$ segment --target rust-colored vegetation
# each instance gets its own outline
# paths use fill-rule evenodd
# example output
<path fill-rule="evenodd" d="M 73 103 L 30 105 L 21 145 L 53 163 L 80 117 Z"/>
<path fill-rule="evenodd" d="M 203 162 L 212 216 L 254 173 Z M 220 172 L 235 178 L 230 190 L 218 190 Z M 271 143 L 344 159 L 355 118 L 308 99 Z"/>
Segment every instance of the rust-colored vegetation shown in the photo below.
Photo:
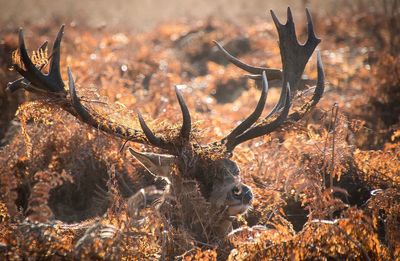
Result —
<path fill-rule="evenodd" d="M 17 33 L 1 29 L 0 64 L 0 259 L 130 259 L 237 260 L 280 259 L 301 260 L 308 259 L 395 260 L 400 258 L 400 35 L 400 5 L 398 1 L 385 1 L 387 8 L 353 9 L 324 18 L 313 13 L 317 35 L 323 40 L 320 47 L 327 83 L 323 98 L 313 111 L 295 125 L 240 145 L 232 157 L 240 165 L 242 178 L 253 190 L 255 196 L 252 209 L 234 221 L 234 229 L 227 237 L 216 239 L 209 230 L 215 217 L 207 216 L 207 204 L 196 183 L 181 195 L 192 200 L 192 216 L 182 216 L 180 210 L 189 206 L 168 206 L 162 211 L 151 205 L 143 207 L 137 193 L 143 187 L 149 196 L 155 187 L 165 187 L 161 180 L 156 180 L 121 147 L 124 142 L 89 127 L 62 110 L 54 107 L 24 91 L 11 94 L 5 91 L 8 82 L 17 79 L 17 73 L 9 70 L 13 57 L 17 60 Z M 155 131 L 175 130 L 181 119 L 173 86 L 178 83 L 193 116 L 195 132 L 191 134 L 202 144 L 221 138 L 255 108 L 260 90 L 241 71 L 224 60 L 212 42 L 218 39 L 235 55 L 252 64 L 281 68 L 276 33 L 269 18 L 241 26 L 214 19 L 193 23 L 170 23 L 158 26 L 148 33 L 134 34 L 67 25 L 61 51 L 62 79 L 67 79 L 66 66 L 72 67 L 78 91 L 86 105 L 117 122 L 140 129 L 135 113 L 139 109 Z M 55 34 L 59 27 L 57 22 L 26 26 L 26 40 L 31 51 Z M 304 86 L 315 84 L 308 79 L 316 79 L 315 57 L 313 56 L 302 81 Z M 271 88 L 265 112 L 273 107 L 279 97 L 279 88 Z M 45 63 L 50 53 L 45 50 L 35 53 L 38 63 Z M 183 220 L 202 223 L 203 231 L 185 226 Z M 144 151 L 150 148 L 130 142 L 131 147 Z M 306 29 L 297 23 L 298 35 L 304 35 Z M 271 87 L 280 87 L 280 82 L 270 82 Z M 301 105 L 299 100 L 294 107 Z"/>

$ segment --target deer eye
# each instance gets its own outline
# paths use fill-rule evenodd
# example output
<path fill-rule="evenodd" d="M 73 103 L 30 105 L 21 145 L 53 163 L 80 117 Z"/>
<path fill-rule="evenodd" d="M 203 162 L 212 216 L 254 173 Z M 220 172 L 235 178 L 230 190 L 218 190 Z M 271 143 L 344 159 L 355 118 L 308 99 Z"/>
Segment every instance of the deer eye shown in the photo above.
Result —
<path fill-rule="evenodd" d="M 237 186 L 235 186 L 232 190 L 232 194 L 235 196 L 241 196 L 242 192 L 242 191 L 241 187 Z"/>

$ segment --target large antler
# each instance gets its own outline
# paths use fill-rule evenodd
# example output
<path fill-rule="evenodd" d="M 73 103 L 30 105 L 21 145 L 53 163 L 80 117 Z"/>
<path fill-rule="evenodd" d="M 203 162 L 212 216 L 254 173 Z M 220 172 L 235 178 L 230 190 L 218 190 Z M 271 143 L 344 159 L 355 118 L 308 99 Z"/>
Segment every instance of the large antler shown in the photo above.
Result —
<path fill-rule="evenodd" d="M 157 137 L 149 128 L 139 113 L 139 120 L 142 130 L 137 130 L 114 122 L 93 110 L 88 109 L 81 101 L 77 95 L 73 76 L 70 68 L 68 68 L 69 92 L 64 88 L 64 83 L 61 77 L 60 68 L 60 47 L 64 29 L 63 25 L 58 33 L 52 49 L 51 60 L 48 74 L 42 73 L 43 65 L 35 65 L 29 56 L 26 48 L 22 28 L 19 32 L 19 47 L 18 52 L 20 56 L 20 61 L 14 63 L 14 68 L 24 77 L 8 84 L 7 89 L 12 92 L 22 87 L 31 92 L 35 92 L 48 99 L 47 102 L 60 107 L 89 125 L 112 135 L 126 140 L 150 145 L 167 150 L 172 154 L 178 153 L 179 146 L 176 142 L 181 144 L 189 141 L 191 130 L 191 119 L 189 111 L 182 96 L 177 87 L 175 90 L 182 113 L 183 119 L 180 136 L 170 141 L 165 140 L 161 137 Z M 38 49 L 40 50 L 46 48 L 47 42 Z"/>
<path fill-rule="evenodd" d="M 304 71 L 305 66 L 315 49 L 321 40 L 316 37 L 310 13 L 306 8 L 308 27 L 308 39 L 304 45 L 299 44 L 296 36 L 293 18 L 290 8 L 287 8 L 287 24 L 281 24 L 271 9 L 271 14 L 279 35 L 279 44 L 283 68 L 283 82 L 281 94 L 278 103 L 266 117 L 259 123 L 254 125 L 261 115 L 267 98 L 268 86 L 267 76 L 271 75 L 275 78 L 278 74 L 276 69 L 271 70 L 266 68 L 250 66 L 240 61 L 228 53 L 221 45 L 217 44 L 227 59 L 240 68 L 253 74 L 252 78 L 261 79 L 263 84 L 261 95 L 255 111 L 221 141 L 225 145 L 228 152 L 231 152 L 239 144 L 251 139 L 265 135 L 272 132 L 287 122 L 293 122 L 299 120 L 318 103 L 324 91 L 324 75 L 322 62 L 319 52 L 317 54 L 317 62 L 318 78 L 314 93 L 310 101 L 305 104 L 297 111 L 289 115 L 289 111 L 291 106 L 291 88 L 295 87 Z"/>

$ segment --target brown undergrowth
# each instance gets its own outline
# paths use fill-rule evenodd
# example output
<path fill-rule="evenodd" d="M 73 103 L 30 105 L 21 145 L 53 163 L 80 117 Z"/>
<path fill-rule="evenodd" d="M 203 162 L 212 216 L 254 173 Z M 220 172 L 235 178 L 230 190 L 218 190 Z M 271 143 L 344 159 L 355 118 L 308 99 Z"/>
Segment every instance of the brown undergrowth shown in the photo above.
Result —
<path fill-rule="evenodd" d="M 28 95 L 20 93 L 13 96 L 4 92 L 5 83 L 16 75 L 7 70 L 12 51 L 16 46 L 16 35 L 4 31 L 0 59 L 0 97 L 10 105 L 2 107 L 7 115 L 15 113 L 17 103 L 25 101 L 18 109 L 16 118 L 2 117 L 0 167 L 0 257 L 8 259 L 32 258 L 37 259 L 168 259 L 199 260 L 318 259 L 393 260 L 400 257 L 400 154 L 399 91 L 400 87 L 399 54 L 391 45 L 395 39 L 385 40 L 390 33 L 381 29 L 378 33 L 384 36 L 378 44 L 366 37 L 365 26 L 360 20 L 371 24 L 384 22 L 375 19 L 374 13 L 367 13 L 365 17 L 345 18 L 339 16 L 318 25 L 317 32 L 324 40 L 321 49 L 329 84 L 319 107 L 299 123 L 269 136 L 240 145 L 233 157 L 240 165 L 244 182 L 252 187 L 255 197 L 252 209 L 234 222 L 234 230 L 225 238 L 211 241 L 213 217 L 208 216 L 207 203 L 194 180 L 189 191 L 182 191 L 178 196 L 187 198 L 188 205 L 165 206 L 160 209 L 156 205 L 142 206 L 142 199 L 131 197 L 143 187 L 150 196 L 155 187 L 164 187 L 163 181 L 155 180 L 123 150 L 118 153 L 123 142 L 88 128 L 66 113 Z M 148 33 L 133 35 L 106 31 L 94 32 L 88 28 L 68 26 L 62 48 L 62 68 L 72 66 L 80 94 L 85 103 L 113 120 L 137 128 L 136 111 L 140 110 L 156 131 L 174 130 L 180 119 L 172 85 L 179 84 L 197 128 L 193 138 L 204 144 L 221 137 L 255 107 L 259 91 L 241 72 L 221 59 L 211 40 L 223 40 L 234 54 L 253 64 L 280 67 L 279 51 L 271 24 L 265 23 L 240 27 L 212 19 L 205 23 L 161 25 Z M 46 36 L 56 31 L 57 25 L 29 26 L 29 46 L 38 46 Z M 279 90 L 271 88 L 267 110 L 278 100 Z M 305 73 L 312 79 L 316 78 L 313 60 Z M 358 35 L 344 34 L 344 27 Z M 138 149 L 148 150 L 141 145 L 128 144 Z"/>

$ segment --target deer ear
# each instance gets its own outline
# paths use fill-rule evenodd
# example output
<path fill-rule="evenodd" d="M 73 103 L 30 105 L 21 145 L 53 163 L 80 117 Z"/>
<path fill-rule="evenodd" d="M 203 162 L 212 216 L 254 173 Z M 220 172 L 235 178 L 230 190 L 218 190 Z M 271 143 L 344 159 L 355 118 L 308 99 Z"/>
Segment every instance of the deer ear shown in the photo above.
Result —
<path fill-rule="evenodd" d="M 148 153 L 140 152 L 136 151 L 131 148 L 129 148 L 129 152 L 152 174 L 156 176 L 170 177 L 170 172 L 172 165 L 175 161 L 175 156 L 170 155 L 166 154 Z"/>

